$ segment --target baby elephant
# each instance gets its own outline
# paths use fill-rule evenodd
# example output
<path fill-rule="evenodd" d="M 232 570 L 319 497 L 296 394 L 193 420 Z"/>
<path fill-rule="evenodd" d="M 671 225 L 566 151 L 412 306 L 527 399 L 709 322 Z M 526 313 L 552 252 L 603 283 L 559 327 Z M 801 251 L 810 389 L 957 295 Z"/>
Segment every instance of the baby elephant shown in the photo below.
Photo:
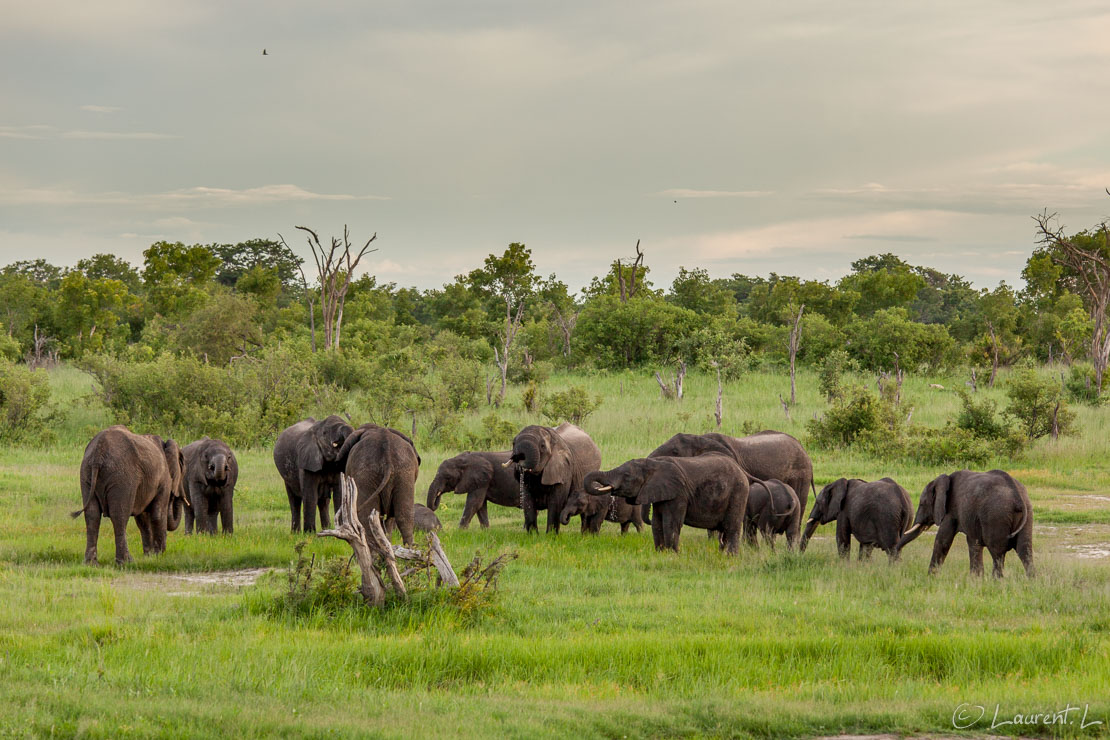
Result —
<path fill-rule="evenodd" d="M 637 532 L 642 531 L 643 525 L 640 507 L 629 504 L 626 500 L 608 495 L 592 496 L 579 489 L 571 493 L 561 513 L 560 520 L 561 525 L 566 526 L 572 516 L 581 515 L 581 532 L 598 534 L 604 521 L 612 521 L 621 525 L 621 534 L 626 534 L 630 525 L 635 526 Z"/>
<path fill-rule="evenodd" d="M 792 550 L 797 545 L 800 532 L 800 517 L 794 515 L 799 506 L 799 501 L 794 489 L 776 478 L 766 481 L 752 480 L 745 514 L 744 535 L 747 543 L 755 547 L 757 532 L 762 534 L 765 542 L 774 550 L 774 541 L 777 534 L 786 534 L 788 548 Z"/>
<path fill-rule="evenodd" d="M 414 530 L 419 531 L 436 531 L 442 528 L 441 523 L 434 511 L 427 507 L 418 503 L 414 503 L 413 516 Z M 395 525 L 394 519 L 390 519 L 385 526 L 386 535 L 392 535 Z"/>
<path fill-rule="evenodd" d="M 190 506 L 185 511 L 185 534 L 192 534 L 195 522 L 196 532 L 215 534 L 217 517 L 221 520 L 223 533 L 228 534 L 233 533 L 233 498 L 238 472 L 237 460 L 229 447 L 222 441 L 205 437 L 186 446 L 182 450 L 185 462 L 185 482 Z"/>
<path fill-rule="evenodd" d="M 849 557 L 852 535 L 859 543 L 859 559 L 868 558 L 876 545 L 886 553 L 892 563 L 899 557 L 899 539 L 909 526 L 913 514 L 910 500 L 906 491 L 892 479 L 887 477 L 875 482 L 842 478 L 825 486 L 817 496 L 801 541 L 801 551 L 805 551 L 808 542 L 818 525 L 836 521 L 836 538 L 839 555 L 844 558 Z"/>
<path fill-rule="evenodd" d="M 897 544 L 899 550 L 931 525 L 939 525 L 928 572 L 933 573 L 942 565 L 957 533 L 964 532 L 968 543 L 971 574 L 981 575 L 983 571 L 983 547 L 987 548 L 993 559 L 993 576 L 1002 577 L 1006 552 L 1015 549 L 1029 577 L 1034 575 L 1032 555 L 1032 507 L 1025 487 L 1004 471 L 976 472 L 962 469 L 949 475 L 941 475 L 927 485 L 922 493 L 914 523 Z"/>

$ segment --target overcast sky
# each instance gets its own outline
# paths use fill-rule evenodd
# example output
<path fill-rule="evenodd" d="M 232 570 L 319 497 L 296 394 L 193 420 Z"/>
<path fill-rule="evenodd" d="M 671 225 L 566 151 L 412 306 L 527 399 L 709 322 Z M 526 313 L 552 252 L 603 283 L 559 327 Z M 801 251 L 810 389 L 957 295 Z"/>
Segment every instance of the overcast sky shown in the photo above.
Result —
<path fill-rule="evenodd" d="M 656 285 L 668 285 L 679 265 L 706 267 L 712 275 L 780 273 L 835 280 L 858 257 L 886 251 L 992 286 L 1002 279 L 1015 283 L 1034 243 L 1031 215 L 1048 207 L 1072 229 L 1092 226 L 1110 213 L 1110 9 L 1106 2 L 736 2 L 728 0 L 504 2 L 205 2 L 0 0 L 0 263 L 42 257 L 66 266 L 96 252 L 112 252 L 141 265 L 141 251 L 157 240 L 224 243 L 282 234 L 305 256 L 295 224 L 337 234 L 347 222 L 357 240 L 377 231 L 381 248 L 368 267 L 385 281 L 435 288 L 514 240 L 527 243 L 541 272 L 555 272 L 576 290 L 641 239 Z"/>

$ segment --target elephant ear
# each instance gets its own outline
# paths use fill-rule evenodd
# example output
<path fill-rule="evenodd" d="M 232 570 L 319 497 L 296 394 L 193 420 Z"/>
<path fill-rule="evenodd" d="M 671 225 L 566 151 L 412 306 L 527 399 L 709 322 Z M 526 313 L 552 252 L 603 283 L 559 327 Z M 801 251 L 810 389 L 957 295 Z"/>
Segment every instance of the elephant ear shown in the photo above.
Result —
<path fill-rule="evenodd" d="M 569 451 L 565 444 L 557 444 L 552 446 L 551 454 L 543 469 L 541 477 L 541 485 L 550 486 L 572 481 L 572 466 Z"/>
<path fill-rule="evenodd" d="M 321 451 L 313 435 L 308 435 L 308 439 L 302 439 L 297 448 L 296 461 L 298 468 L 311 472 L 319 472 L 323 467 L 323 459 Z"/>
<path fill-rule="evenodd" d="M 472 455 L 464 469 L 455 488 L 457 492 L 464 493 L 480 492 L 488 488 L 493 476 L 493 467 L 490 461 L 478 455 Z"/>
<path fill-rule="evenodd" d="M 650 467 L 644 471 L 645 477 L 633 504 L 637 505 L 655 504 L 675 499 L 681 490 L 687 490 L 691 488 L 690 483 L 679 466 L 670 462 L 667 466 Z"/>
<path fill-rule="evenodd" d="M 950 476 L 946 474 L 942 474 L 935 479 L 930 485 L 934 487 L 934 521 L 938 526 L 947 514 L 948 494 L 950 486 Z"/>
<path fill-rule="evenodd" d="M 850 482 L 846 478 L 842 478 L 834 483 L 829 495 L 829 502 L 827 512 L 828 522 L 837 518 L 844 503 Z"/>

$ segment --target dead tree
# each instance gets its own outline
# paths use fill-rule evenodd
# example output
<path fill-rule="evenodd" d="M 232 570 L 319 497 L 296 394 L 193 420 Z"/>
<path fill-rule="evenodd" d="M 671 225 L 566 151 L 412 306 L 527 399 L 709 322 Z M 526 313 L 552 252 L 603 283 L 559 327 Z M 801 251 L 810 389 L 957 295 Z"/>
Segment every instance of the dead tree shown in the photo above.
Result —
<path fill-rule="evenodd" d="M 41 333 L 36 322 L 34 327 L 32 347 L 26 359 L 29 369 L 52 368 L 58 364 L 58 350 L 52 346 L 56 342 L 54 338 Z"/>
<path fill-rule="evenodd" d="M 999 366 L 999 361 L 1001 346 L 999 342 L 992 322 L 988 321 L 988 325 L 991 344 L 992 356 L 992 369 L 988 384 L 988 387 L 993 388 L 996 378 Z"/>
<path fill-rule="evenodd" d="M 624 270 L 620 258 L 616 262 L 616 267 L 619 289 L 619 294 L 621 303 L 627 303 L 637 292 L 642 286 L 642 280 L 640 285 L 637 284 L 637 279 L 643 264 L 644 256 L 640 248 L 640 240 L 638 239 L 635 247 L 636 255 L 630 267 L 630 277 L 626 279 Z"/>
<path fill-rule="evenodd" d="M 713 365 L 716 371 L 718 388 L 715 409 L 716 428 L 720 429 L 723 421 L 723 388 L 721 379 L 720 364 L 714 361 Z"/>
<path fill-rule="evenodd" d="M 1066 236 L 1056 214 L 1049 214 L 1047 210 L 1033 219 L 1037 222 L 1038 241 L 1046 250 L 1053 262 L 1068 269 L 1073 274 L 1076 287 L 1083 295 L 1094 325 L 1091 340 L 1090 353 L 1094 366 L 1097 393 L 1101 393 L 1103 377 L 1110 360 L 1110 325 L 1107 320 L 1107 310 L 1110 305 L 1110 224 L 1104 220 L 1090 235 L 1094 244 L 1089 247 L 1081 244 L 1073 238 Z"/>
<path fill-rule="evenodd" d="M 302 284 L 310 322 L 311 349 L 314 354 L 317 350 L 316 334 L 315 325 L 315 307 L 312 293 L 309 289 L 304 271 L 302 265 L 298 264 L 298 268 L 302 278 Z M 282 240 L 284 245 L 284 238 Z"/>
<path fill-rule="evenodd" d="M 800 324 L 804 308 L 804 303 L 799 308 L 796 316 L 793 322 L 793 326 L 789 336 L 789 350 L 790 372 L 791 387 L 790 404 L 795 404 L 796 400 L 795 362 L 800 342 Z"/>
<path fill-rule="evenodd" d="M 684 380 L 687 373 L 687 363 L 683 360 L 679 360 L 676 373 L 665 380 L 662 376 L 659 371 L 655 371 L 655 378 L 660 387 L 662 397 L 666 399 L 670 398 L 683 399 L 684 391 Z"/>
<path fill-rule="evenodd" d="M 504 330 L 499 332 L 501 343 L 500 352 L 498 347 L 494 348 L 495 360 L 500 372 L 500 390 L 495 404 L 498 408 L 504 402 L 507 384 L 507 373 L 511 348 L 522 322 L 522 315 L 525 303 L 522 297 L 514 312 L 512 304 L 514 299 L 510 292 L 506 292 L 503 296 L 506 306 L 506 318 Z"/>
<path fill-rule="evenodd" d="M 300 225 L 295 228 L 308 233 L 306 240 L 312 252 L 317 271 L 320 291 L 320 301 L 323 323 L 325 349 L 339 349 L 344 305 L 354 271 L 363 257 L 379 250 L 368 248 L 376 239 L 376 233 L 355 253 L 349 238 L 349 230 L 345 224 L 342 240 L 333 236 L 329 248 L 324 248 L 315 230 Z M 283 237 L 278 234 L 284 246 L 288 247 Z"/>
<path fill-rule="evenodd" d="M 563 340 L 563 353 L 565 357 L 569 357 L 571 349 L 571 337 L 577 322 L 580 311 L 575 309 L 564 314 L 552 300 L 550 304 L 557 324 L 562 334 Z"/>

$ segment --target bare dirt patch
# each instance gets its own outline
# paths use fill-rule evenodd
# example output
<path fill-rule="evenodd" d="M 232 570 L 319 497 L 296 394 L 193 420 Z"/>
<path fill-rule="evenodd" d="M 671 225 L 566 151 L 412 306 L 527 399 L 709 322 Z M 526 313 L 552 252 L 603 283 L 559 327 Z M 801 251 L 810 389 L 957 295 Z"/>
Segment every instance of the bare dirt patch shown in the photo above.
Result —
<path fill-rule="evenodd" d="M 166 574 L 148 574 L 129 576 L 121 579 L 121 585 L 131 588 L 148 591 L 159 591 L 169 596 L 197 596 L 206 593 L 217 593 L 237 590 L 254 584 L 260 576 L 274 569 L 270 568 L 251 568 L 246 569 L 206 572 Z"/>
<path fill-rule="evenodd" d="M 1110 558 L 1110 543 L 1099 543 L 1095 544 L 1088 544 L 1068 545 L 1067 549 L 1075 553 L 1076 557 L 1082 559 L 1095 559 Z"/>

